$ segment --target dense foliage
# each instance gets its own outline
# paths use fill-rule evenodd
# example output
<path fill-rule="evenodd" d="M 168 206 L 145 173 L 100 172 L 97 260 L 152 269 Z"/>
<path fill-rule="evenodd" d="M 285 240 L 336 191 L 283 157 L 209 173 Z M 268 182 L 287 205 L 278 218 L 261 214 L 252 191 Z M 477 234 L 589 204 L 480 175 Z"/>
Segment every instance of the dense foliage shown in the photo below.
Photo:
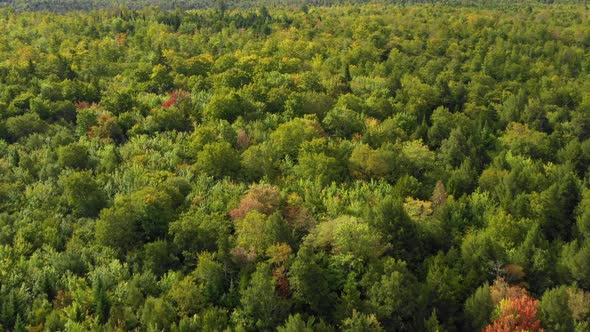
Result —
<path fill-rule="evenodd" d="M 365 5 L 291 9 L 164 11 L 156 8 L 64 13 L 0 11 L 0 331 L 86 331 L 90 330 L 193 331 L 233 330 L 240 331 L 503 331 L 522 328 L 532 331 L 586 331 L 590 330 L 590 16 L 584 6 L 518 6 L 509 10 L 436 5 L 408 6 Z"/>
<path fill-rule="evenodd" d="M 296 7 L 307 8 L 311 6 L 332 6 L 358 4 L 389 4 L 406 5 L 427 3 L 431 4 L 440 3 L 448 5 L 487 7 L 511 7 L 515 5 L 520 6 L 524 4 L 578 4 L 582 3 L 587 4 L 589 0 L 468 0 L 176 0 L 172 1 L 166 0 L 135 0 L 131 1 L 125 0 L 0 0 L 0 8 L 4 7 L 22 11 L 43 11 L 66 12 L 74 10 L 86 11 L 100 9 L 115 9 L 121 7 L 135 9 L 139 9 L 149 6 L 158 7 L 165 10 L 177 10 L 214 8 L 222 10 L 230 8 L 239 8 L 244 9 L 265 7 Z"/>

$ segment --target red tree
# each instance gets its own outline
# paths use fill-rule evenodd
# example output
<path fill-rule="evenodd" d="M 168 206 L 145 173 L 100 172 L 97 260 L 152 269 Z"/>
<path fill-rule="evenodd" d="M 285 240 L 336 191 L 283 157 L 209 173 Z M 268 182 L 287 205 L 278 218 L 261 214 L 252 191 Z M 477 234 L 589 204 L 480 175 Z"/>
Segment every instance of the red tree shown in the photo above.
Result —
<path fill-rule="evenodd" d="M 500 315 L 492 324 L 483 329 L 483 332 L 502 332 L 525 331 L 530 332 L 545 331 L 540 328 L 540 322 L 537 317 L 538 300 L 530 297 L 525 294 L 523 296 L 517 297 L 506 298 L 501 301 L 499 307 Z"/>
<path fill-rule="evenodd" d="M 176 92 L 172 92 L 169 97 L 169 100 L 163 103 L 162 106 L 163 108 L 167 108 L 175 104 L 176 104 L 177 100 L 177 94 Z"/>
<path fill-rule="evenodd" d="M 178 103 L 183 100 L 187 99 L 189 97 L 189 93 L 186 91 L 179 89 L 170 93 L 169 98 L 169 100 L 163 103 L 162 106 L 163 108 L 167 108 Z"/>

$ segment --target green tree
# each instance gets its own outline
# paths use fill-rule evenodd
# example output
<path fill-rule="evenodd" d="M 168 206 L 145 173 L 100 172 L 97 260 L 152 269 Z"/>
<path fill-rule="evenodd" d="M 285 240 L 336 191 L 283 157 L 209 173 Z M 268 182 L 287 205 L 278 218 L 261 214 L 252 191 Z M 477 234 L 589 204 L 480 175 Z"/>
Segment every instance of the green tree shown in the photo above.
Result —
<path fill-rule="evenodd" d="M 248 252 L 252 252 L 259 256 L 264 254 L 267 248 L 274 244 L 287 241 L 288 234 L 287 226 L 281 216 L 277 213 L 267 216 L 255 210 L 246 214 L 244 218 L 236 221 L 235 226 L 236 236 L 236 245 Z"/>
<path fill-rule="evenodd" d="M 383 243 L 380 235 L 375 233 L 373 229 L 364 221 L 355 217 L 345 215 L 337 218 L 331 221 L 320 223 L 315 229 L 308 239 L 312 243 L 317 247 L 324 249 L 331 248 L 333 253 L 337 255 L 351 256 L 364 261 L 370 261 L 378 258 L 386 251 L 387 247 Z"/>
<path fill-rule="evenodd" d="M 293 296 L 296 301 L 310 308 L 315 313 L 325 317 L 329 315 L 331 310 L 335 305 L 337 297 L 336 293 L 332 289 L 328 273 L 322 263 L 322 254 L 315 254 L 310 246 L 304 245 L 300 249 L 289 271 L 289 280 L 293 290 Z"/>
<path fill-rule="evenodd" d="M 360 115 L 353 111 L 347 108 L 342 108 L 336 107 L 327 113 L 322 122 L 330 133 L 337 137 L 350 138 L 353 134 L 362 132 L 364 128 L 364 124 Z"/>
<path fill-rule="evenodd" d="M 163 298 L 148 297 L 145 302 L 140 312 L 140 320 L 143 327 L 147 329 L 164 330 L 168 329 L 176 319 L 175 311 L 172 305 Z"/>
<path fill-rule="evenodd" d="M 460 128 L 456 128 L 451 131 L 448 139 L 443 140 L 441 144 L 440 156 L 444 163 L 453 167 L 459 167 L 463 162 L 466 158 L 470 156 L 471 148 L 468 143 L 467 139 Z"/>
<path fill-rule="evenodd" d="M 383 270 L 381 275 L 367 290 L 367 303 L 372 312 L 374 312 L 387 330 L 396 331 L 401 331 L 416 328 L 414 318 L 419 315 L 419 310 L 416 299 L 419 295 L 418 281 L 411 273 L 404 262 L 387 258 L 383 263 Z"/>
<path fill-rule="evenodd" d="M 369 315 L 354 311 L 351 317 L 344 320 L 341 325 L 341 331 L 352 332 L 376 332 L 385 331 L 381 325 L 375 316 L 376 315 Z"/>
<path fill-rule="evenodd" d="M 283 332 L 314 332 L 313 325 L 313 320 L 309 320 L 306 322 L 299 313 L 294 315 L 289 315 L 288 319 L 285 321 L 284 325 L 278 327 L 276 331 Z"/>
<path fill-rule="evenodd" d="M 337 147 L 329 145 L 326 139 L 321 138 L 308 141 L 302 143 L 298 156 L 298 165 L 294 168 L 294 172 L 302 178 L 314 181 L 318 181 L 324 185 L 334 182 L 339 182 L 344 176 L 346 170 L 340 157 L 341 154 Z"/>
<path fill-rule="evenodd" d="M 400 167 L 399 157 L 399 152 L 391 146 L 384 146 L 377 150 L 371 149 L 367 144 L 361 144 L 354 147 L 350 156 L 349 163 L 349 169 L 352 176 L 359 179 L 386 179 L 391 181 L 395 181 L 399 175 Z"/>
<path fill-rule="evenodd" d="M 171 197 L 164 191 L 151 187 L 145 187 L 131 194 L 118 197 L 115 201 L 114 206 L 102 210 L 99 218 L 96 224 L 96 238 L 98 243 L 118 249 L 121 252 L 125 252 L 139 244 L 144 242 L 156 240 L 162 238 L 167 234 L 169 222 L 173 219 L 175 214 Z"/>
<path fill-rule="evenodd" d="M 214 255 L 207 252 L 203 252 L 198 255 L 198 264 L 193 274 L 197 280 L 203 285 L 203 292 L 202 294 L 207 303 L 217 303 L 221 304 L 221 300 L 226 289 L 227 283 L 223 264 L 217 261 Z"/>
<path fill-rule="evenodd" d="M 60 147 L 57 152 L 58 154 L 58 163 L 62 168 L 83 169 L 89 168 L 90 164 L 90 158 L 88 149 L 83 145 L 79 143 L 73 143 L 68 145 Z"/>
<path fill-rule="evenodd" d="M 391 251 L 393 256 L 410 261 L 409 260 L 419 259 L 420 247 L 420 242 L 418 228 L 405 211 L 401 201 L 389 196 L 380 200 L 373 206 L 368 206 L 365 208 L 364 217 L 372 228 L 376 230 L 391 247 Z"/>
<path fill-rule="evenodd" d="M 61 178 L 61 180 L 64 190 L 63 197 L 67 206 L 69 206 L 74 214 L 80 217 L 97 217 L 101 209 L 105 207 L 107 203 L 105 195 L 96 181 L 94 176 L 88 171 L 82 171 L 80 172 L 73 172 L 68 174 Z"/>
<path fill-rule="evenodd" d="M 544 292 L 544 293 L 539 304 L 539 315 L 543 326 L 545 326 L 548 330 L 560 332 L 563 331 L 574 331 L 574 323 L 571 310 L 568 305 L 568 300 L 569 298 L 566 286 L 561 286 L 561 287 L 550 289 Z"/>
<path fill-rule="evenodd" d="M 136 212 L 128 208 L 108 208 L 101 211 L 100 216 L 96 223 L 96 237 L 97 243 L 117 249 L 121 252 L 125 252 L 137 245 L 141 237 L 138 226 Z"/>
<path fill-rule="evenodd" d="M 492 313 L 494 309 L 494 305 L 491 297 L 489 285 L 487 283 L 482 286 L 478 287 L 476 291 L 466 300 L 464 308 L 466 317 L 466 324 L 469 329 L 480 330 L 489 324 Z"/>
<path fill-rule="evenodd" d="M 456 318 L 455 314 L 459 309 L 460 304 L 458 302 L 462 295 L 462 292 L 465 290 L 462 283 L 462 276 L 455 270 L 453 265 L 449 264 L 448 260 L 452 259 L 452 254 L 449 254 L 450 257 L 446 257 L 443 253 L 439 252 L 436 256 L 433 257 L 429 263 L 428 271 L 426 279 L 426 285 L 430 293 L 431 299 L 437 311 L 441 313 L 441 317 L 445 317 L 446 321 L 451 321 Z"/>
<path fill-rule="evenodd" d="M 207 302 L 203 295 L 203 288 L 201 284 L 196 281 L 194 276 L 189 275 L 174 283 L 169 290 L 167 294 L 174 305 L 180 317 L 190 317 L 196 314 L 200 311 L 205 308 Z"/>
<path fill-rule="evenodd" d="M 170 223 L 169 228 L 169 233 L 172 237 L 172 241 L 177 248 L 189 254 L 194 255 L 202 251 L 210 251 L 215 252 L 230 234 L 231 226 L 231 221 L 225 216 L 218 213 L 207 214 L 204 210 L 199 210 L 195 211 L 190 211 L 183 215 L 177 220 Z"/>
<path fill-rule="evenodd" d="M 143 260 L 144 269 L 152 272 L 157 276 L 161 276 L 169 270 L 174 267 L 177 262 L 177 258 L 173 255 L 173 250 L 166 240 L 158 240 L 160 241 L 151 242 L 144 245 Z"/>
<path fill-rule="evenodd" d="M 105 324 L 109 317 L 110 303 L 105 287 L 102 280 L 100 276 L 96 277 L 93 283 L 94 310 L 100 324 Z"/>
<path fill-rule="evenodd" d="M 256 270 L 252 275 L 247 288 L 245 288 L 241 294 L 241 304 L 240 309 L 246 319 L 248 329 L 261 330 L 268 330 L 273 328 L 284 321 L 289 308 L 288 303 L 277 295 L 275 291 L 275 286 L 268 267 L 266 264 L 262 263 L 257 266 Z"/>
<path fill-rule="evenodd" d="M 203 112 L 205 116 L 214 119 L 222 119 L 231 122 L 235 121 L 240 116 L 247 117 L 251 117 L 257 109 L 256 105 L 249 100 L 233 90 L 228 91 L 223 91 L 212 96 L 210 101 L 206 106 Z"/>
<path fill-rule="evenodd" d="M 293 158 L 295 158 L 299 149 L 303 142 L 319 137 L 321 133 L 321 128 L 315 119 L 301 118 L 297 118 L 282 124 L 275 130 L 269 136 L 271 146 L 276 156 L 280 159 L 286 156 Z"/>
<path fill-rule="evenodd" d="M 575 175 L 568 172 L 566 175 L 558 177 L 557 182 L 554 183 L 547 189 L 540 194 L 538 205 L 533 206 L 542 221 L 542 229 L 548 239 L 554 239 L 559 238 L 565 240 L 570 240 L 572 236 L 572 226 L 574 223 L 575 213 L 575 209 L 581 198 L 580 190 Z"/>
<path fill-rule="evenodd" d="M 31 134 L 36 133 L 43 132 L 47 128 L 47 124 L 42 120 L 39 117 L 36 113 L 25 113 L 25 114 L 8 118 L 5 122 L 4 125 L 6 129 L 7 136 L 6 138 L 13 142 L 18 140 Z"/>
<path fill-rule="evenodd" d="M 167 67 L 161 64 L 156 64 L 153 68 L 150 76 L 151 90 L 156 93 L 162 94 L 172 89 L 173 87 L 173 80 L 171 76 Z"/>
<path fill-rule="evenodd" d="M 228 142 L 217 142 L 215 143 L 211 143 L 204 146 L 202 151 L 197 154 L 197 160 L 195 164 L 195 169 L 198 171 L 210 176 L 217 178 L 222 178 L 226 176 L 235 176 L 240 168 L 240 159 L 239 155 Z"/>

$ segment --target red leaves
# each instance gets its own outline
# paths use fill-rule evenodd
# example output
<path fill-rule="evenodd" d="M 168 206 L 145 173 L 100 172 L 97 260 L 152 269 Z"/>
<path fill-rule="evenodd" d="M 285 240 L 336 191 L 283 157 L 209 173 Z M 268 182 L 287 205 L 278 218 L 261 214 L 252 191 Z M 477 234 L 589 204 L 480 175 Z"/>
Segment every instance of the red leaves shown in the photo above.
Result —
<path fill-rule="evenodd" d="M 177 97 L 173 92 L 170 96 L 169 100 L 162 104 L 162 107 L 167 108 L 173 105 L 177 102 Z"/>
<path fill-rule="evenodd" d="M 164 102 L 162 105 L 163 108 L 167 108 L 176 104 L 180 101 L 186 98 L 188 98 L 189 94 L 188 92 L 180 89 L 176 90 L 171 93 L 170 94 L 168 101 Z"/>
<path fill-rule="evenodd" d="M 484 332 L 501 332 L 524 331 L 534 332 L 535 331 L 545 331 L 540 328 L 540 322 L 537 317 L 538 300 L 532 298 L 525 294 L 518 297 L 512 297 L 506 298 L 501 301 L 498 309 L 499 311 L 499 317 L 490 325 L 483 329 Z"/>
<path fill-rule="evenodd" d="M 530 332 L 543 331 L 540 327 L 540 320 L 537 319 L 538 300 L 529 296 L 524 288 L 517 286 L 510 285 L 504 278 L 497 278 L 494 283 L 490 288 L 490 293 L 493 302 L 497 305 L 496 310 L 496 320 L 481 331 L 486 332 L 501 332 L 524 331 Z M 515 265 L 509 265 L 505 267 L 506 272 L 515 276 L 519 279 L 524 275 L 519 266 Z"/>

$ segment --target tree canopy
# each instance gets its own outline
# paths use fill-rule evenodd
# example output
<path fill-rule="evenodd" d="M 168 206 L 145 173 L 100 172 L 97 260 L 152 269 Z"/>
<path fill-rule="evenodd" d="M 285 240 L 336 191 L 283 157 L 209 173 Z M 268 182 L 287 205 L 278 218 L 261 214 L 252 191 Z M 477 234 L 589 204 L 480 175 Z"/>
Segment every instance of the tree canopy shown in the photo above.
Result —
<path fill-rule="evenodd" d="M 0 2 L 0 35 L 0 331 L 513 331 L 590 331 L 590 56 L 590 17 L 585 3 L 542 1 L 248 1 L 17 1 Z"/>

